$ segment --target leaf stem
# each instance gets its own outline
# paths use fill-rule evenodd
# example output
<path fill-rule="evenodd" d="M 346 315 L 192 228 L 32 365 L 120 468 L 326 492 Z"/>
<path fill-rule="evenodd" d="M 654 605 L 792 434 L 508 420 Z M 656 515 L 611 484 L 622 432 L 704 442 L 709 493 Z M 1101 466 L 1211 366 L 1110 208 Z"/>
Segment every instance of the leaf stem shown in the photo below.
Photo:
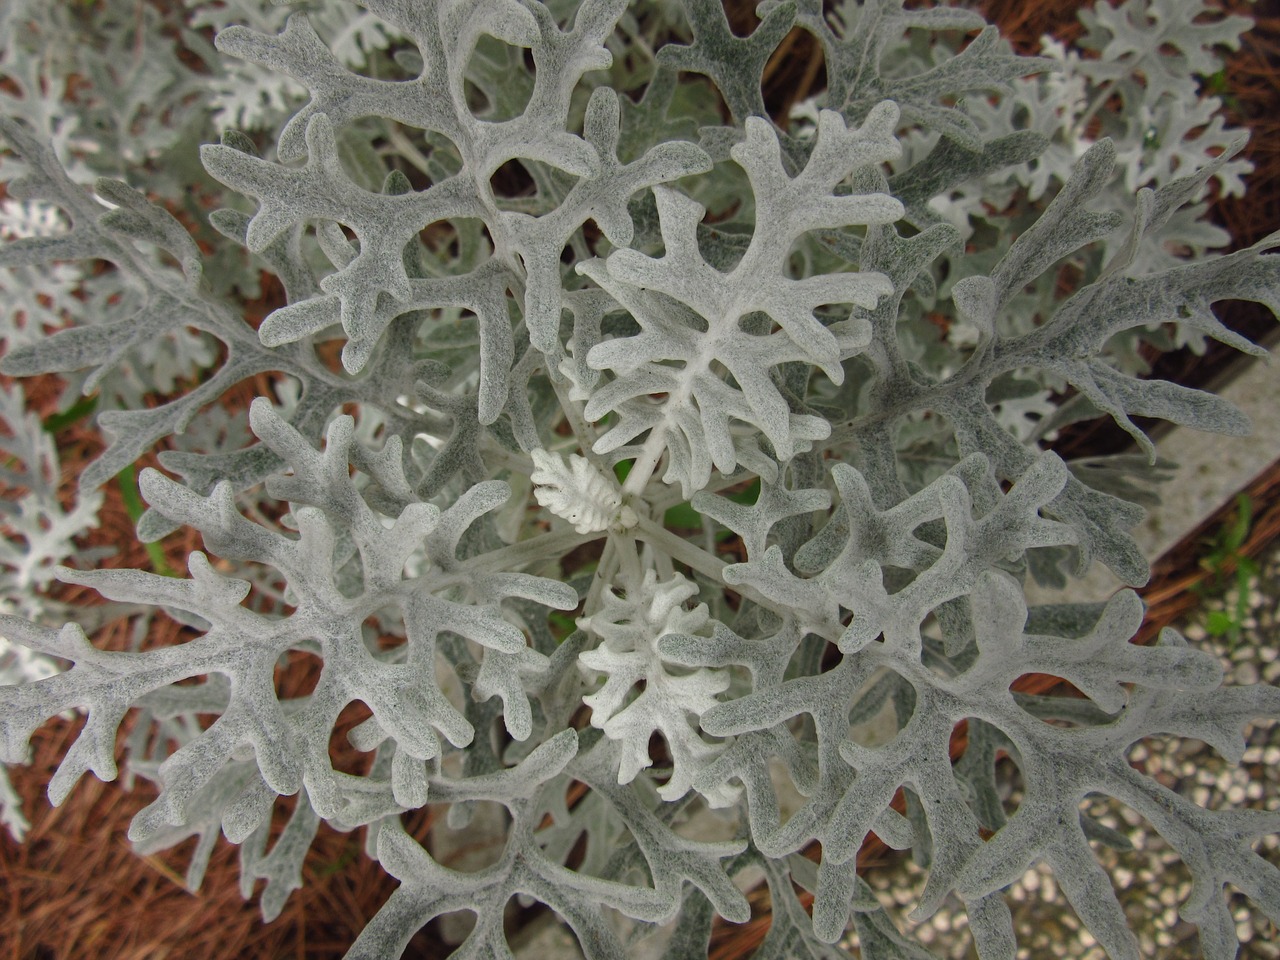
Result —
<path fill-rule="evenodd" d="M 625 481 L 622 490 L 623 497 L 640 498 L 654 473 L 661 458 L 666 449 L 666 427 L 660 423 L 652 428 Z"/>
<path fill-rule="evenodd" d="M 538 560 L 561 557 L 577 546 L 599 538 L 601 534 L 580 534 L 570 528 L 537 536 L 472 558 L 464 562 L 463 567 L 468 570 L 498 572 L 513 570 Z"/>

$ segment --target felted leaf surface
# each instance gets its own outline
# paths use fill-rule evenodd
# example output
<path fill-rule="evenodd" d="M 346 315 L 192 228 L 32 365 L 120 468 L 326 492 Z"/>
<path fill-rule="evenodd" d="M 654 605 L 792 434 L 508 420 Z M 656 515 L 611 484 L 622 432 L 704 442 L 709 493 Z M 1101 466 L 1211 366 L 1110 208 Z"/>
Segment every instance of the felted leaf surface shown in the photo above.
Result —
<path fill-rule="evenodd" d="M 842 3 L 836 16 L 828 19 L 819 0 L 804 0 L 796 5 L 796 22 L 815 36 L 822 45 L 828 80 L 823 106 L 839 111 L 849 122 L 859 122 L 878 102 L 889 97 L 899 104 L 905 119 L 939 132 L 970 150 L 983 149 L 978 128 L 962 109 L 941 103 L 947 96 L 969 91 L 998 92 L 1012 79 L 1052 68 L 1051 60 L 1016 56 L 1004 47 L 995 27 L 985 27 L 982 19 L 971 11 L 946 7 L 920 10 L 906 9 L 903 0 L 872 0 L 866 3 Z M 968 30 L 984 28 L 959 54 L 934 65 L 910 54 L 902 38 L 907 30 Z M 788 5 L 774 0 L 761 5 L 761 13 L 779 10 Z"/>
<path fill-rule="evenodd" d="M 897 111 L 886 103 L 871 114 L 863 127 L 849 131 L 835 113 L 824 113 L 816 147 L 805 169 L 793 179 L 784 172 L 777 137 L 765 120 L 748 120 L 746 141 L 733 149 L 734 160 L 747 171 L 755 196 L 757 221 L 771 227 L 757 230 L 739 264 L 727 274 L 704 263 L 695 232 L 704 212 L 700 205 L 669 189 L 655 188 L 666 254 L 657 260 L 631 251 L 617 251 L 604 262 L 590 261 L 578 267 L 628 309 L 642 329 L 639 335 L 597 343 L 586 356 L 589 367 L 614 372 L 614 379 L 596 389 L 583 414 L 591 421 L 615 411 L 620 420 L 594 444 L 598 454 L 616 449 L 648 431 L 645 443 L 670 454 L 664 481 L 680 484 L 686 496 L 706 485 L 712 466 L 729 474 L 740 460 L 731 425 L 740 421 L 758 427 L 782 461 L 828 433 L 819 417 L 793 414 L 770 374 L 778 364 L 795 361 L 819 366 L 836 383 L 844 379 L 840 361 L 866 345 L 870 330 L 856 318 L 831 329 L 820 322 L 812 312 L 822 304 L 853 303 L 870 309 L 890 288 L 882 276 L 850 273 L 800 280 L 787 278 L 785 261 L 793 241 L 809 230 L 858 223 L 880 223 L 900 217 L 901 205 L 881 193 L 832 198 L 831 189 L 853 169 L 885 160 L 898 152 L 892 133 Z M 744 331 L 742 319 L 757 311 L 769 316 L 776 330 L 757 334 Z M 736 387 L 727 382 L 721 369 L 733 378 Z"/>
<path fill-rule="evenodd" d="M 251 746 L 261 779 L 274 793 L 293 794 L 306 782 L 311 805 L 324 816 L 335 817 L 344 802 L 327 753 L 328 732 L 344 705 L 359 698 L 371 708 L 378 735 L 367 747 L 388 738 L 416 772 L 397 784 L 397 796 L 426 796 L 426 761 L 440 753 L 439 734 L 455 744 L 469 743 L 474 730 L 434 681 L 436 639 L 446 631 L 472 640 L 491 656 L 516 658 L 525 672 L 538 672 L 546 663 L 501 611 L 501 600 L 515 595 L 572 608 L 577 595 L 562 584 L 518 574 L 470 574 L 455 555 L 459 537 L 474 520 L 506 498 L 501 483 L 474 489 L 444 512 L 429 503 L 409 503 L 386 525 L 355 488 L 349 474 L 352 420 L 340 417 L 330 428 L 325 452 L 318 452 L 259 400 L 253 409 L 255 431 L 294 471 L 272 487 L 277 494 L 295 498 L 290 508 L 299 530 L 294 538 L 242 518 L 224 485 L 205 498 L 150 471 L 143 475 L 143 490 L 155 509 L 202 531 L 207 547 L 228 560 L 249 559 L 272 566 L 285 578 L 293 609 L 285 615 L 259 615 L 240 605 L 250 584 L 218 574 L 200 552 L 191 557 L 191 579 L 180 580 L 134 571 L 60 571 L 65 580 L 92 586 L 111 599 L 158 604 L 192 613 L 211 625 L 201 636 L 182 645 L 138 653 L 98 652 L 71 626 L 57 634 L 8 619 L 6 627 L 15 638 L 75 663 L 51 682 L 5 689 L 5 757 L 20 757 L 30 734 L 43 720 L 74 704 L 86 706 L 91 719 L 50 785 L 50 796 L 58 803 L 85 769 L 112 779 L 114 731 L 130 705 L 153 693 L 185 678 L 221 673 L 231 679 L 231 697 L 217 721 L 160 765 L 161 796 L 135 819 L 132 834 L 142 840 L 166 824 L 186 823 L 187 803 L 224 768 L 241 745 Z M 276 660 L 291 648 L 318 652 L 326 664 L 314 693 L 298 701 L 280 702 L 271 683 Z M 370 612 L 394 608 L 403 619 L 406 642 L 389 653 L 369 648 L 360 626 Z M 361 587 L 353 594 L 344 593 L 335 578 L 339 535 L 350 539 L 361 559 Z M 491 678 L 487 695 L 500 694 L 517 719 L 525 696 L 519 671 Z M 422 574 L 405 578 L 406 565 L 416 553 Z M 527 737 L 527 721 L 508 721 Z"/>

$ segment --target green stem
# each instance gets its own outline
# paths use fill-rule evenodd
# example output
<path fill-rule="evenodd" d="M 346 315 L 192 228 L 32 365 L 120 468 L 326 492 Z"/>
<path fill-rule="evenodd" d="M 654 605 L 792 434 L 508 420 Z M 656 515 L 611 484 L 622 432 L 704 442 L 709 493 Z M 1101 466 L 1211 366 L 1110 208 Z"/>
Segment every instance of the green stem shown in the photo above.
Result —
<path fill-rule="evenodd" d="M 133 465 L 129 465 L 119 472 L 116 478 L 127 514 L 136 528 L 145 510 L 137 485 L 136 471 Z M 144 543 L 153 571 L 159 575 L 169 577 L 178 577 L 179 575 L 168 563 L 162 548 L 158 542 Z"/>
<path fill-rule="evenodd" d="M 43 421 L 42 426 L 45 431 L 51 434 L 55 434 L 93 413 L 96 407 L 98 399 L 96 395 L 81 398 L 64 411 L 50 415 Z"/>

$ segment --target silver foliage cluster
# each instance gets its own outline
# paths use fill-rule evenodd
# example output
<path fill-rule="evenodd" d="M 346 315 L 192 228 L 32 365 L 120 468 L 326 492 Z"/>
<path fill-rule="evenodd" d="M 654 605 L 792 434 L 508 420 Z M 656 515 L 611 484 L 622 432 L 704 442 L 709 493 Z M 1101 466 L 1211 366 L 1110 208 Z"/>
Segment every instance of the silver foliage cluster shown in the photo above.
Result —
<path fill-rule="evenodd" d="M 1201 88 L 1246 24 L 1175 0 L 1133 0 L 1089 12 L 1081 48 L 1020 58 L 976 14 L 959 8 L 908 9 L 901 0 L 765 0 L 754 32 L 735 35 L 719 0 L 370 0 L 291 13 L 250 0 L 188 0 L 185 42 L 209 67 L 195 72 L 156 31 L 125 31 L 115 3 L 94 5 L 110 56 L 79 64 L 73 24 L 53 5 L 11 4 L 0 54 L 7 196 L 1 216 L 6 375 L 58 374 L 95 401 L 106 450 L 82 474 L 74 508 L 58 507 L 52 446 L 15 385 L 0 393 L 6 485 L 25 492 L 5 513 L 3 637 L 64 670 L 0 689 L 0 760 L 22 763 L 41 724 L 72 708 L 88 716 L 48 789 L 60 804 L 85 772 L 112 780 L 119 727 L 130 709 L 142 713 L 126 743 L 127 769 L 159 786 L 129 831 L 142 852 L 199 837 L 187 881 L 196 888 L 219 836 L 240 845 L 243 891 L 264 878 L 263 917 L 282 911 L 318 829 L 356 830 L 399 887 L 350 949 L 350 958 L 392 958 L 427 924 L 465 912 L 459 956 L 508 957 L 507 905 L 536 899 L 567 923 L 590 960 L 620 960 L 641 937 L 663 937 L 673 958 L 705 956 L 713 919 L 748 920 L 747 882 L 768 884 L 774 920 L 757 958 L 838 957 L 849 934 L 865 958 L 927 957 L 857 876 L 857 852 L 872 833 L 930 868 L 916 921 L 958 896 L 983 960 L 1017 954 L 1003 886 L 1044 860 L 1085 925 L 1114 958 L 1136 958 L 1138 945 L 1089 843 L 1123 843 L 1080 811 L 1098 793 L 1132 806 L 1183 855 L 1196 885 L 1181 910 L 1214 960 L 1238 948 L 1224 889 L 1229 883 L 1280 922 L 1280 875 L 1250 844 L 1280 827 L 1274 811 L 1204 809 L 1134 769 L 1126 751 L 1146 736 L 1193 736 L 1238 761 L 1244 724 L 1280 711 L 1275 687 L 1223 687 L 1221 666 L 1169 630 L 1151 647 L 1132 644 L 1143 606 L 1128 589 L 1102 605 L 1027 606 L 1026 584 L 1060 585 L 1098 561 L 1138 586 L 1148 566 L 1128 532 L 1142 511 L 1119 494 L 1156 483 L 1141 457 L 1073 466 L 1044 447 L 1055 428 L 1083 416 L 1109 415 L 1153 458 L 1139 416 L 1243 435 L 1246 418 L 1215 396 L 1143 377 L 1135 346 L 1212 339 L 1263 354 L 1214 316 L 1215 302 L 1244 298 L 1280 310 L 1277 240 L 1216 256 L 1225 239 L 1201 221 L 1207 192 L 1241 190 L 1240 143 Z M 186 525 L 204 537 L 184 576 L 95 567 L 73 541 L 94 519 L 101 486 L 163 441 L 159 470 L 143 471 L 139 538 L 153 542 Z M 185 625 L 182 644 L 117 653 L 92 644 L 97 617 L 26 601 L 54 573 L 93 588 L 141 626 L 158 609 Z M 766 64 L 796 26 L 823 48 L 827 88 L 786 118 L 770 119 L 761 84 Z M 229 127 L 200 149 L 202 191 L 223 203 L 198 239 L 183 225 L 181 181 L 132 173 L 173 163 L 213 123 Z M 129 87 L 129 98 L 83 97 L 69 110 L 49 81 L 75 72 Z M 359 702 L 370 715 L 347 735 L 363 772 L 335 769 L 329 745 L 342 711 Z M 255 325 L 242 309 L 263 270 L 279 278 L 285 301 Z M 1027 697 L 1010 686 L 1029 672 L 1062 677 L 1084 696 Z M 272 389 L 239 415 L 216 406 L 228 389 L 268 374 Z M 276 675 L 307 659 L 323 664 L 309 693 L 281 693 Z M 403 816 L 428 804 L 448 806 L 425 843 L 407 833 Z M 494 854 L 476 865 L 448 855 L 470 823 Z M 1000 786 L 1016 768 L 1026 796 L 1010 816 Z M 278 797 L 296 797 L 284 831 L 269 841 Z M 952 731 L 964 723 L 969 745 L 952 760 Z M 850 736 L 875 718 L 879 740 Z"/>

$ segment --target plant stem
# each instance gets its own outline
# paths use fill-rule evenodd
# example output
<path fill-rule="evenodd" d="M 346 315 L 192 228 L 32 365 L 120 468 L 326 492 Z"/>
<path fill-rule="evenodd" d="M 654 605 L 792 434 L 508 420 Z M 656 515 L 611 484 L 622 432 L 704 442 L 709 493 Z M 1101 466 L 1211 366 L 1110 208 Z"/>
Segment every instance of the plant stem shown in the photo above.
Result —
<path fill-rule="evenodd" d="M 624 497 L 640 498 L 666 449 L 666 428 L 660 424 L 651 429 L 641 451 L 637 456 L 623 486 L 622 491 Z"/>
<path fill-rule="evenodd" d="M 570 529 L 543 534 L 475 557 L 462 564 L 464 568 L 473 571 L 504 571 L 513 570 L 535 561 L 554 557 L 559 558 L 576 547 L 598 538 L 601 534 L 580 534 Z"/>

